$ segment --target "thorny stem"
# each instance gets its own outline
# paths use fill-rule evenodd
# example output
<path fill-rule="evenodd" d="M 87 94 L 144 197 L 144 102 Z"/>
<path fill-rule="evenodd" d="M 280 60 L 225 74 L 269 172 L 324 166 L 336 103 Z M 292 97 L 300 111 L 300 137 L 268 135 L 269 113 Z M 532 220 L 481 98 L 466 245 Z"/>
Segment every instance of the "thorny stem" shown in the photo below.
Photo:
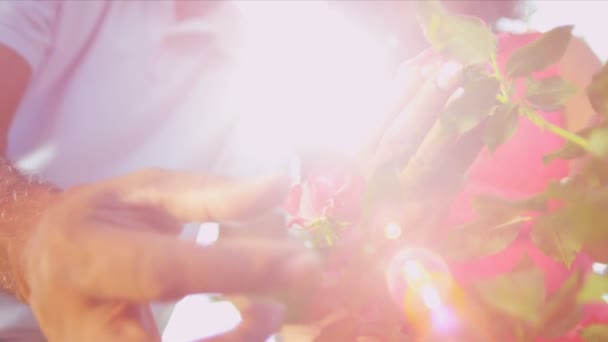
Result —
<path fill-rule="evenodd" d="M 546 120 L 535 111 L 522 101 L 520 101 L 520 113 L 534 124 L 542 129 L 545 129 L 562 138 L 588 151 L 590 147 L 589 141 L 575 133 L 569 131 Z M 500 70 L 495 54 L 492 54 L 491 59 L 491 63 L 493 70 L 494 77 L 500 82 L 500 93 L 497 97 L 509 100 L 511 96 L 508 90 L 507 82 Z"/>
<path fill-rule="evenodd" d="M 502 74 L 501 74 L 495 54 L 491 54 L 491 63 L 494 73 L 494 77 L 499 81 L 500 85 L 500 96 L 506 100 L 507 102 L 510 97 L 510 96 L 506 82 Z"/>
<path fill-rule="evenodd" d="M 520 113 L 529 120 L 540 128 L 545 129 L 561 137 L 570 142 L 575 144 L 588 151 L 590 150 L 590 145 L 588 141 L 584 138 L 559 126 L 553 124 L 547 121 L 541 116 L 532 109 L 527 106 L 522 106 Z"/>

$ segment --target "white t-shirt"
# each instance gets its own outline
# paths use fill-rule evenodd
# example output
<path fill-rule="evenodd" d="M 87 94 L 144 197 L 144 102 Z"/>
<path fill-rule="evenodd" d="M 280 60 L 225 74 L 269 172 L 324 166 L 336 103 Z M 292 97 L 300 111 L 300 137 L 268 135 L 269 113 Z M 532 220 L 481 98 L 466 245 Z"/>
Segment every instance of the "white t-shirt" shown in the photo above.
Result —
<path fill-rule="evenodd" d="M 176 22 L 173 1 L 42 1 L 4 2 L 0 3 L 0 42 L 14 48 L 30 63 L 34 71 L 32 82 L 18 110 L 10 131 L 8 156 L 18 165 L 34 171 L 46 179 L 62 187 L 122 174 L 145 167 L 159 167 L 198 170 L 221 170 L 237 174 L 254 173 L 258 170 L 236 170 L 225 157 L 234 154 L 233 148 L 238 101 L 226 97 L 237 92 L 239 82 L 234 82 L 232 62 L 238 18 L 228 5 L 215 9 L 205 17 L 184 22 Z M 264 165 L 240 162 L 242 168 L 258 168 Z"/>
<path fill-rule="evenodd" d="M 237 125 L 238 109 L 244 105 L 233 98 L 242 91 L 234 76 L 238 43 L 239 17 L 227 1 L 198 18 L 177 22 L 173 1 L 0 1 L 0 42 L 18 52 L 30 65 L 33 71 L 32 80 L 18 109 L 9 136 L 8 156 L 21 169 L 38 174 L 44 179 L 62 187 L 91 182 L 148 167 L 158 167 L 245 176 L 263 173 L 280 165 L 282 159 L 269 146 L 257 147 L 256 142 L 238 134 L 247 129 L 243 124 Z M 13 338 L 36 327 L 28 308 L 3 294 L 0 298 L 0 339 Z M 271 157 L 260 161 L 261 152 Z M 273 132 L 263 132 L 266 137 Z"/>
<path fill-rule="evenodd" d="M 228 1 L 220 1 L 201 17 L 177 22 L 173 0 L 103 1 L 16 0 L 0 2 L 0 43 L 13 48 L 32 66 L 33 76 L 10 129 L 8 157 L 23 170 L 32 172 L 61 187 L 92 182 L 147 167 L 158 167 L 220 173 L 241 177 L 262 174 L 285 166 L 290 147 L 289 140 L 305 140 L 327 148 L 331 145 L 349 147 L 369 126 L 371 116 L 362 115 L 376 108 L 374 99 L 384 92 L 383 81 L 389 81 L 382 65 L 384 53 L 379 46 L 361 44 L 370 38 L 330 15 L 323 2 L 242 1 L 239 6 L 249 8 L 248 20 Z M 28 308 L 8 296 L 0 296 L 0 340 L 18 335 L 19 331 L 33 331 L 36 327 Z M 240 24 L 257 20 L 256 30 Z"/>

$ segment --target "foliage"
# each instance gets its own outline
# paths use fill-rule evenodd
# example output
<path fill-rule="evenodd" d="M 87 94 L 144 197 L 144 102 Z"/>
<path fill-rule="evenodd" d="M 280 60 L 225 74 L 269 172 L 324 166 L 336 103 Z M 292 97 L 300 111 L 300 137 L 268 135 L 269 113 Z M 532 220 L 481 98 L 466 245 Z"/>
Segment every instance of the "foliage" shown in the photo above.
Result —
<path fill-rule="evenodd" d="M 419 260 L 429 271 L 428 279 L 451 278 L 450 285 L 437 295 L 453 313 L 457 328 L 449 330 L 450 340 L 513 340 L 528 341 L 557 338 L 572 334 L 584 318 L 583 306 L 590 302 L 599 302 L 608 290 L 608 277 L 591 273 L 576 260 L 585 257 L 591 262 L 608 262 L 608 122 L 603 119 L 608 113 L 608 64 L 597 74 L 586 89 L 578 90 L 567 81 L 557 76 L 539 79 L 536 74 L 554 65 L 564 54 L 571 39 L 572 26 L 561 26 L 548 31 L 531 43 L 521 47 L 509 56 L 502 69 L 498 62 L 497 38 L 480 19 L 450 14 L 435 1 L 418 1 L 417 5 L 420 22 L 432 47 L 446 58 L 458 61 L 464 65 L 463 95 L 448 103 L 439 117 L 440 135 L 462 140 L 474 135 L 480 137 L 489 153 L 494 153 L 515 134 L 520 122 L 525 120 L 565 140 L 562 148 L 544 157 L 547 164 L 560 160 L 576 160 L 580 167 L 567 179 L 550 182 L 543 192 L 525 198 L 511 199 L 483 195 L 472 203 L 478 218 L 457 227 L 442 230 L 440 203 L 450 203 L 451 197 L 438 191 L 430 198 L 415 191 L 424 179 L 433 179 L 419 188 L 438 182 L 436 178 L 418 177 L 420 170 L 406 166 L 396 180 L 392 172 L 382 169 L 368 180 L 363 202 L 357 202 L 357 211 L 364 214 L 336 219 L 325 210 L 319 220 L 307 227 L 314 245 L 323 250 L 335 280 L 325 287 L 336 301 L 330 311 L 344 310 L 348 313 L 326 327 L 319 340 L 355 340 L 357 336 L 374 336 L 381 341 L 442 340 L 447 332 L 437 331 L 434 321 L 434 302 L 422 291 L 423 303 L 412 298 L 413 284 L 402 285 L 404 293 L 387 293 L 385 271 L 391 255 L 407 246 L 427 249 L 447 262 L 446 271 L 426 256 Z M 543 255 L 571 270 L 571 276 L 554 290 L 547 291 L 543 270 L 525 252 L 519 263 L 492 277 L 480 279 L 463 279 L 449 273 L 463 263 L 487 260 L 510 246 L 520 238 L 529 239 Z M 546 120 L 544 113 L 561 110 L 568 99 L 578 92 L 585 94 L 602 118 L 596 125 L 580 132 L 571 132 Z M 579 332 L 586 341 L 608 340 L 608 325 L 590 325 Z M 525 90 L 520 93 L 515 90 L 523 84 Z M 317 187 L 312 180 L 307 186 Z"/>

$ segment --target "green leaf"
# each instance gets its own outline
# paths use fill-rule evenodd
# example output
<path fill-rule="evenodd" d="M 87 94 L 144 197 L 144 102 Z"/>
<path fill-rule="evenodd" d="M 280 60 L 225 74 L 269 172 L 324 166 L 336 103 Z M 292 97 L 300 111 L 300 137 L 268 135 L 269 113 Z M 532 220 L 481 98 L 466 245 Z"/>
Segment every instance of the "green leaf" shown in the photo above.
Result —
<path fill-rule="evenodd" d="M 605 186 L 599 186 L 585 183 L 578 185 L 582 189 L 576 189 L 576 186 L 570 188 L 570 195 L 561 202 L 566 205 L 559 211 L 563 213 L 564 222 L 570 225 L 569 231 L 571 236 L 578 235 L 582 245 L 582 252 L 597 262 L 608 262 L 608 250 L 606 246 L 608 243 L 608 211 L 606 210 L 608 202 L 608 188 Z"/>
<path fill-rule="evenodd" d="M 456 15 L 450 13 L 437 1 L 414 1 L 419 21 L 428 40 L 435 50 L 445 55 L 449 58 L 458 61 L 464 65 L 488 62 L 492 56 L 496 54 L 497 44 L 496 37 L 488 26 L 478 18 L 474 17 Z"/>
<path fill-rule="evenodd" d="M 548 154 L 543 157 L 543 161 L 546 165 L 556 159 L 565 160 L 570 160 L 584 156 L 586 152 L 583 148 L 578 145 L 568 141 L 558 150 L 554 152 Z M 577 132 L 577 136 L 578 135 L 588 140 L 592 134 L 596 131 L 603 131 L 608 130 L 608 122 L 602 122 L 596 125 L 586 128 Z M 602 137 L 596 137 L 596 148 L 600 147 L 602 142 Z M 598 152 L 601 152 L 601 149 L 598 149 Z"/>
<path fill-rule="evenodd" d="M 584 282 L 583 286 L 579 292 L 577 298 L 580 303 L 599 302 L 603 302 L 602 296 L 608 293 L 608 276 L 596 274 L 597 273 L 589 273 L 586 278 Z"/>
<path fill-rule="evenodd" d="M 492 278 L 480 280 L 473 284 L 474 289 L 484 303 L 491 309 L 500 312 L 509 316 L 535 324 L 540 321 L 540 309 L 545 300 L 545 295 L 544 274 L 539 270 L 533 267 L 527 255 L 522 261 L 512 272 Z"/>
<path fill-rule="evenodd" d="M 545 212 L 547 209 L 547 203 L 549 196 L 548 191 L 547 191 L 524 198 L 515 200 L 502 198 L 490 195 L 480 195 L 475 197 L 472 202 L 473 209 L 477 212 L 479 216 L 486 217 L 490 217 L 500 215 L 505 218 L 519 216 L 531 212 Z M 548 188 L 555 186 L 557 186 L 555 182 L 550 182 Z"/>
<path fill-rule="evenodd" d="M 481 63 L 479 64 L 475 64 L 465 65 L 462 70 L 462 81 L 464 85 L 476 82 L 488 77 L 491 77 L 492 75 L 488 73 L 488 65 L 485 63 Z"/>
<path fill-rule="evenodd" d="M 556 316 L 555 319 L 550 322 L 541 333 L 542 337 L 549 339 L 558 339 L 562 337 L 574 329 L 581 321 L 584 317 L 584 309 L 580 306 L 574 305 L 570 307 L 564 307 L 560 315 Z"/>
<path fill-rule="evenodd" d="M 597 324 L 595 325 L 591 325 L 585 328 L 581 331 L 581 335 L 586 342 L 603 342 L 608 340 L 608 325 L 603 325 Z"/>
<path fill-rule="evenodd" d="M 543 79 L 539 81 L 529 78 L 527 80 L 526 95 L 526 99 L 531 106 L 536 109 L 549 112 L 563 109 L 564 106 L 568 99 L 576 93 L 576 88 L 572 83 L 557 76 Z"/>
<path fill-rule="evenodd" d="M 545 191 L 549 197 L 565 200 L 579 200 L 580 196 L 582 196 L 582 190 L 584 190 L 585 180 L 578 174 L 571 174 L 571 175 L 558 181 L 556 180 L 552 180 L 548 183 Z"/>
<path fill-rule="evenodd" d="M 584 313 L 582 306 L 577 304 L 576 297 L 583 283 L 584 275 L 582 271 L 575 271 L 549 299 L 543 308 L 543 321 L 540 330 L 541 337 L 552 339 L 561 337 L 576 327 L 583 317 Z"/>
<path fill-rule="evenodd" d="M 484 144 L 490 152 L 494 152 L 498 147 L 508 141 L 515 133 L 519 123 L 518 116 L 518 107 L 510 104 L 502 104 L 495 107 L 494 108 L 491 115 L 487 120 L 484 130 L 484 136 L 483 138 Z"/>
<path fill-rule="evenodd" d="M 581 235 L 576 233 L 569 221 L 564 216 L 564 210 L 550 215 L 539 217 L 536 221 L 531 232 L 531 238 L 535 245 L 545 254 L 560 262 L 569 268 L 582 247 Z"/>
<path fill-rule="evenodd" d="M 608 157 L 608 128 L 602 129 L 596 129 L 591 132 L 588 139 L 590 148 L 589 149 L 592 154 L 598 157 L 603 158 Z"/>
<path fill-rule="evenodd" d="M 449 16 L 449 14 L 440 2 L 436 0 L 429 0 L 431 1 L 416 2 L 414 5 L 416 16 L 427 38 L 433 47 L 441 43 L 438 40 L 439 31 L 441 23 L 444 17 Z"/>
<path fill-rule="evenodd" d="M 543 70 L 555 63 L 562 57 L 566 50 L 571 38 L 571 33 L 574 26 L 561 26 L 553 29 L 545 33 L 535 41 L 520 48 L 513 53 L 507 61 L 505 68 L 506 74 L 511 77 L 529 76 L 534 72 Z"/>
<path fill-rule="evenodd" d="M 592 81 L 586 89 L 587 95 L 593 108 L 596 112 L 604 115 L 608 115 L 608 64 L 607 62 L 598 73 L 594 75 Z"/>
<path fill-rule="evenodd" d="M 479 195 L 472 200 L 472 206 L 476 213 L 481 217 L 494 217 L 499 216 L 504 217 L 510 215 L 516 216 L 519 213 L 518 208 L 512 208 L 512 202 L 506 199 L 489 195 Z"/>
<path fill-rule="evenodd" d="M 582 166 L 579 166 L 579 175 L 586 178 L 584 179 L 590 184 L 598 185 L 608 183 L 608 164 L 606 160 L 600 160 L 596 158 L 587 158 L 582 164 Z"/>
<path fill-rule="evenodd" d="M 545 191 L 538 195 L 545 200 L 558 200 L 561 202 L 568 204 L 580 204 L 583 199 L 583 184 L 578 176 L 572 176 L 572 177 L 559 181 L 550 181 L 546 187 Z M 578 214 L 576 209 L 569 208 L 575 212 L 564 214 L 564 219 L 574 219 Z"/>
<path fill-rule="evenodd" d="M 524 214 L 531 211 L 543 211 L 546 206 L 543 199 L 537 199 L 536 197 L 532 197 L 519 200 L 513 200 L 490 195 L 478 195 L 472 201 L 472 206 L 479 217 L 490 218 L 506 221 L 507 220 Z"/>
<path fill-rule="evenodd" d="M 584 156 L 586 153 L 586 151 L 578 145 L 571 142 L 568 142 L 562 146 L 559 150 L 555 151 L 543 156 L 543 163 L 546 165 L 551 163 L 556 160 L 572 160 Z"/>
<path fill-rule="evenodd" d="M 466 85 L 461 96 L 455 99 L 449 103 L 440 115 L 440 120 L 442 133 L 447 134 L 462 134 L 469 131 L 481 123 L 490 113 L 492 109 L 497 103 L 496 97 L 499 87 L 499 83 L 495 78 L 485 77 Z"/>
<path fill-rule="evenodd" d="M 521 228 L 521 223 L 530 220 L 526 217 L 517 216 L 510 218 L 505 218 L 483 217 L 463 226 L 452 228 L 441 240 L 439 247 L 439 253 L 451 260 L 468 260 L 480 258 L 495 254 L 501 251 L 511 244 L 517 237 Z"/>

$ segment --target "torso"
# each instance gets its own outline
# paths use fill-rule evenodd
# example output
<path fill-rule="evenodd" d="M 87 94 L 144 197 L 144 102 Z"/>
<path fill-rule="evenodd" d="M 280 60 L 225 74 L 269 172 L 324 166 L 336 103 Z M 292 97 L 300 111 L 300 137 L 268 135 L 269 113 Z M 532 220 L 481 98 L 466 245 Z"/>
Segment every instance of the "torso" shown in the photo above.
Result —
<path fill-rule="evenodd" d="M 52 25 L 53 40 L 45 57 L 34 71 L 30 85 L 19 107 L 10 130 L 8 156 L 23 171 L 34 173 L 62 188 L 92 182 L 148 167 L 157 167 L 205 172 L 239 173 L 242 169 L 226 169 L 225 157 L 237 118 L 233 103 L 226 97 L 234 90 L 231 51 L 225 43 L 229 41 L 231 18 L 222 18 L 227 12 L 213 12 L 207 17 L 176 23 L 172 1 L 56 1 L 57 14 Z M 0 295 L 0 338 L 34 340 L 38 329 L 29 308 L 8 295 Z M 245 165 L 258 170 L 269 165 Z"/>
<path fill-rule="evenodd" d="M 209 149 L 223 145 L 234 123 L 235 114 L 226 101 L 227 92 L 231 85 L 230 60 L 213 40 L 227 39 L 217 36 L 219 27 L 202 27 L 210 21 L 205 19 L 193 29 L 175 21 L 172 1 L 105 1 L 83 2 L 61 2 L 54 28 L 54 41 L 47 57 L 35 72 L 30 87 L 17 112 L 9 136 L 9 157 L 21 167 L 39 174 L 45 179 L 64 187 L 118 175 L 144 167 L 209 170 L 217 161 L 219 148 Z"/>

